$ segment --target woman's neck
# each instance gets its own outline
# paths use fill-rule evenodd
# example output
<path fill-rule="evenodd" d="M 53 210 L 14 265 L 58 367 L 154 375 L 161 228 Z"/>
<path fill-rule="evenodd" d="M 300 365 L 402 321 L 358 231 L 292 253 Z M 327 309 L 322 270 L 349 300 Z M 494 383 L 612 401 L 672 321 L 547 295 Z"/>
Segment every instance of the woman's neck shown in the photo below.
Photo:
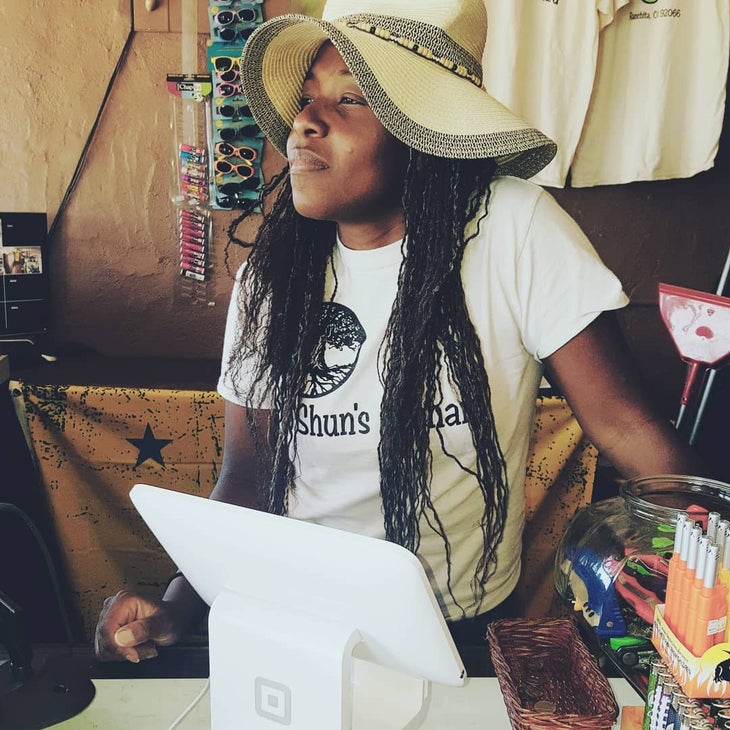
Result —
<path fill-rule="evenodd" d="M 338 224 L 338 235 L 341 242 L 345 247 L 355 250 L 368 250 L 382 247 L 402 239 L 405 234 L 405 225 L 403 220 L 396 220 L 387 225 L 359 224 Z"/>

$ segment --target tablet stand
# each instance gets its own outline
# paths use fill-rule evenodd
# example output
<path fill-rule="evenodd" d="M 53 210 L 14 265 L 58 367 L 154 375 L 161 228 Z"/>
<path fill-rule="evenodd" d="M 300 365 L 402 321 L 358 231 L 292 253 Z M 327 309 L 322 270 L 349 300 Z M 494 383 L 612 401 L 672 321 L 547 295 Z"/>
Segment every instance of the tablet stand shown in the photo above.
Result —
<path fill-rule="evenodd" d="M 410 730 L 422 724 L 430 703 L 430 682 L 370 662 L 358 655 L 366 655 L 367 647 L 359 631 L 327 616 L 307 614 L 298 609 L 251 598 L 224 588 L 212 604 L 209 619 L 211 702 L 211 729 L 222 730 L 245 727 L 251 730 L 274 730 L 280 726 L 298 730 L 361 730 L 376 728 L 380 730 Z"/>

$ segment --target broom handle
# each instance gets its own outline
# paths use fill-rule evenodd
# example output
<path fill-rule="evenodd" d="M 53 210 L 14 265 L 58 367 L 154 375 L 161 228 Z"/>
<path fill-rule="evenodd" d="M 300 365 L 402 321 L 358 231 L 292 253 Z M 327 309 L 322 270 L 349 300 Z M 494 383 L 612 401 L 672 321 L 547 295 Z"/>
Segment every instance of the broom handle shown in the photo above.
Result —
<path fill-rule="evenodd" d="M 712 369 L 709 373 L 703 387 L 701 400 L 698 408 L 696 412 L 689 438 L 689 445 L 694 444 L 698 434 L 699 428 L 709 397 L 716 374 L 716 370 Z M 730 250 L 729 250 L 716 292 L 717 295 L 723 296 L 730 272 Z"/>

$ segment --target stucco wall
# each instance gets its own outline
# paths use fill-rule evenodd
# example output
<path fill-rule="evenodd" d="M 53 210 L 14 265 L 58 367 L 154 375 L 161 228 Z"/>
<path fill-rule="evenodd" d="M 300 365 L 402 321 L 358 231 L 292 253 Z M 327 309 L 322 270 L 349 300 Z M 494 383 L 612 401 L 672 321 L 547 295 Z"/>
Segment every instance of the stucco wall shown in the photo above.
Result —
<path fill-rule="evenodd" d="M 73 342 L 107 355 L 207 358 L 218 356 L 231 280 L 223 262 L 226 228 L 233 214 L 223 210 L 214 212 L 213 278 L 201 303 L 185 297 L 180 288 L 174 207 L 169 194 L 173 190 L 171 100 L 165 86 L 166 74 L 180 72 L 182 39 L 181 33 L 131 32 L 131 3 L 127 0 L 56 0 L 52 2 L 0 2 L 0 137 L 2 141 L 0 211 L 45 211 L 53 233 L 48 261 L 52 287 L 53 333 L 61 348 Z M 86 152 L 85 161 L 65 207 L 57 214 L 100 111 L 97 127 Z M 199 28 L 198 43 L 199 71 L 204 71 L 207 27 Z M 265 151 L 266 170 L 282 164 L 274 151 Z M 266 10 L 280 13 L 288 3 L 269 1 Z M 229 269 L 243 259 L 234 252 Z"/>

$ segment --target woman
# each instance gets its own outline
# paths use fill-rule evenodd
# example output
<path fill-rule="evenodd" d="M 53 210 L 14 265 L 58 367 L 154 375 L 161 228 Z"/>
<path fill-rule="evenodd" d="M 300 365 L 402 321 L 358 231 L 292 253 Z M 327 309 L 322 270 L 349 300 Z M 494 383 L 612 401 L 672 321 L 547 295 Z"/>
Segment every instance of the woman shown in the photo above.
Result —
<path fill-rule="evenodd" d="M 625 361 L 610 311 L 627 303 L 618 280 L 603 265 L 577 226 L 544 191 L 524 180 L 551 161 L 555 145 L 497 103 L 479 86 L 486 20 L 482 0 L 458 0 L 439 7 L 405 0 L 363 1 L 357 14 L 346 0 L 334 0 L 324 11 L 331 22 L 287 15 L 267 22 L 248 39 L 240 67 L 248 101 L 263 131 L 289 162 L 265 193 L 274 198 L 231 299 L 219 390 L 226 400 L 226 439 L 222 472 L 211 497 L 396 541 L 418 554 L 459 647 L 483 640 L 487 621 L 512 612 L 509 600 L 519 575 L 525 464 L 537 390 L 543 371 L 564 394 L 591 439 L 625 476 L 697 470 L 692 456 L 643 398 Z M 173 579 L 161 603 L 123 593 L 107 600 L 96 632 L 99 657 L 137 660 L 156 654 L 155 645 L 174 642 L 204 608 L 183 576 Z"/>

